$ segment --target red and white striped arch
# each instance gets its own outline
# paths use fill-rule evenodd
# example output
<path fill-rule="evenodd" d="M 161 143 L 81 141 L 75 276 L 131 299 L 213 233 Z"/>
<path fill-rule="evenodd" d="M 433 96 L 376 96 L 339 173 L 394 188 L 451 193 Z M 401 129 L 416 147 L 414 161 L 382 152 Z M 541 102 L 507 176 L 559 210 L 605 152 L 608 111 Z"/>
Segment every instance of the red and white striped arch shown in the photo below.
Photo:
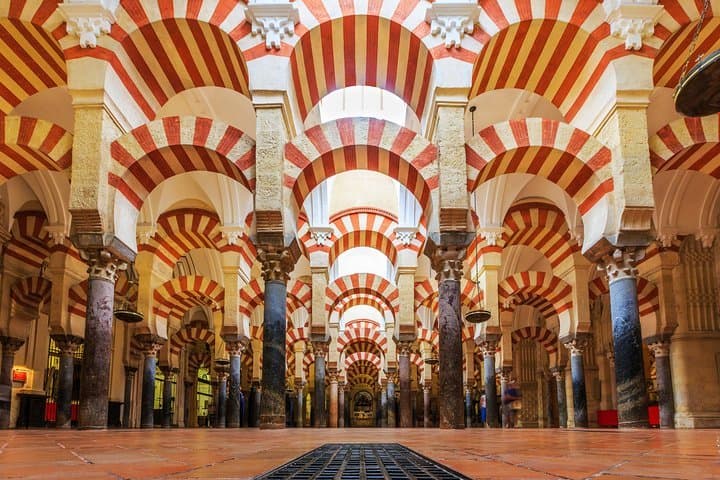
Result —
<path fill-rule="evenodd" d="M 341 315 L 346 311 L 355 306 L 369 306 L 380 312 L 384 317 L 387 312 L 391 312 L 390 307 L 383 297 L 374 293 L 353 293 L 355 294 L 345 296 L 340 300 L 335 303 L 334 311 Z"/>
<path fill-rule="evenodd" d="M 199 275 L 190 275 L 172 279 L 159 286 L 153 293 L 154 304 L 153 309 L 155 314 L 165 318 L 171 317 L 180 318 L 190 309 L 196 306 L 208 306 L 214 310 L 222 310 L 224 303 L 224 297 L 225 293 L 223 287 L 213 280 Z"/>
<path fill-rule="evenodd" d="M 44 212 L 38 211 L 21 211 L 14 214 L 14 221 L 11 228 L 11 238 L 5 247 L 4 254 L 8 256 L 16 259 L 33 268 L 40 268 L 42 263 L 49 257 L 51 241 L 50 236 L 44 228 L 47 224 L 47 220 Z"/>
<path fill-rule="evenodd" d="M 355 248 L 364 247 L 372 248 L 380 252 L 385 255 L 390 263 L 395 265 L 397 261 L 397 250 L 391 239 L 380 233 L 372 231 L 357 231 L 345 234 L 334 241 L 330 250 L 329 263 L 331 266 L 342 253 Z"/>
<path fill-rule="evenodd" d="M 572 297 L 572 287 L 560 278 L 548 273 L 535 271 L 525 271 L 513 275 L 501 281 L 498 287 L 500 304 L 504 309 L 513 310 L 515 305 L 520 304 L 528 305 L 538 308 L 546 318 L 553 315 L 560 315 L 570 310 L 573 306 Z"/>
<path fill-rule="evenodd" d="M 147 242 L 138 245 L 138 252 L 147 251 L 157 256 L 162 262 L 171 267 L 175 265 L 179 258 L 192 250 L 203 248 L 212 249 L 221 252 L 233 252 L 238 253 L 248 269 L 253 263 L 256 255 L 254 246 L 247 235 L 243 234 L 234 245 L 230 245 L 222 234 L 220 220 L 215 213 L 199 209 L 179 209 L 163 213 L 157 221 L 157 231 Z"/>
<path fill-rule="evenodd" d="M 550 354 L 557 352 L 558 348 L 558 339 L 555 333 L 543 327 L 535 326 L 533 327 L 525 327 L 514 330 L 511 334 L 512 343 L 515 344 L 524 339 L 530 339 L 537 342 Z"/>
<path fill-rule="evenodd" d="M 247 319 L 251 319 L 254 311 L 257 307 L 263 304 L 264 300 L 264 294 L 263 287 L 257 279 L 254 279 L 240 289 L 239 294 L 240 301 L 239 304 L 239 311 L 242 316 Z M 257 329 L 262 327 L 251 326 L 251 330 L 257 333 Z M 251 338 L 256 338 L 262 341 L 262 334 L 258 337 L 251 335 Z"/>
<path fill-rule="evenodd" d="M 47 89 L 67 85 L 67 68 L 61 47 L 57 40 L 65 34 L 65 26 L 61 17 L 57 11 L 57 0 L 6 0 L 0 3 L 0 115 L 9 113 L 12 109 L 31 96 Z"/>
<path fill-rule="evenodd" d="M 707 174 L 715 178 L 720 178 L 720 114 L 696 118 L 687 117 L 678 119 L 663 127 L 649 140 L 651 164 L 656 172 L 675 170 L 692 170 Z"/>
<path fill-rule="evenodd" d="M 472 138 L 466 145 L 468 188 L 472 192 L 482 183 L 498 176 L 513 173 L 527 173 L 543 177 L 559 186 L 575 201 L 582 216 L 614 189 L 611 167 L 612 151 L 595 138 L 583 131 L 564 123 L 546 119 L 529 118 L 520 120 L 513 120 L 489 126 Z"/>
<path fill-rule="evenodd" d="M 201 368 L 209 368 L 211 361 L 211 357 L 209 353 L 204 351 L 192 351 L 188 356 L 188 370 L 197 372 Z"/>
<path fill-rule="evenodd" d="M 434 283 L 429 280 L 415 283 L 415 308 L 422 306 L 429 308 L 437 315 L 438 309 L 438 292 Z M 472 310 L 480 308 L 484 295 L 483 291 L 478 291 L 475 284 L 466 278 L 461 278 L 461 303 L 462 307 Z"/>
<path fill-rule="evenodd" d="M 436 348 L 439 346 L 439 335 L 437 331 L 423 328 L 419 328 L 417 334 L 417 342 L 425 342 Z"/>
<path fill-rule="evenodd" d="M 84 280 L 76 284 L 71 287 L 68 292 L 68 313 L 70 318 L 70 322 L 85 321 L 86 317 L 88 281 Z"/>
<path fill-rule="evenodd" d="M 0 159 L 0 183 L 8 180 L 14 176 L 37 170 L 61 171 L 67 168 L 71 165 L 73 135 L 57 125 L 46 121 L 27 117 L 5 116 L 0 112 Z M 0 64 L 0 74 L 3 68 Z M 0 91 L 3 85 L 0 81 Z"/>
<path fill-rule="evenodd" d="M 366 361 L 372 364 L 379 370 L 382 366 L 383 362 L 382 358 L 372 353 L 368 352 L 357 352 L 350 355 L 345 358 L 344 367 L 346 371 L 352 367 L 354 363 L 361 361 Z"/>
<path fill-rule="evenodd" d="M 538 250 L 547 258 L 553 268 L 556 268 L 575 253 L 580 251 L 580 247 L 571 238 L 564 215 L 558 208 L 547 204 L 523 204 L 511 208 L 506 215 L 504 223 L 505 230 L 502 235 L 501 246 L 523 245 Z"/>
<path fill-rule="evenodd" d="M 206 343 L 211 346 L 213 346 L 215 342 L 215 337 L 214 332 L 202 325 L 187 325 L 176 332 L 170 339 L 170 344 L 169 346 L 171 353 L 179 354 L 182 349 L 188 344 L 192 344 L 197 342 Z"/>
<path fill-rule="evenodd" d="M 347 346 L 356 341 L 367 341 L 373 343 L 385 354 L 387 351 L 387 337 L 384 332 L 380 331 L 374 322 L 366 321 L 354 321 L 347 325 L 345 329 L 339 336 L 337 340 L 337 352 L 343 352 Z"/>
<path fill-rule="evenodd" d="M 391 311 L 397 312 L 399 308 L 399 292 L 396 286 L 391 283 L 387 280 L 377 275 L 366 273 L 359 273 L 341 277 L 335 280 L 327 287 L 326 294 L 326 310 L 331 311 L 345 297 L 356 294 L 375 294 L 381 298 Z"/>
<path fill-rule="evenodd" d="M 36 276 L 21 278 L 15 282 L 11 288 L 10 295 L 12 301 L 22 308 L 32 311 L 37 311 L 41 303 L 49 301 L 52 285 L 50 281 L 42 277 Z"/>
<path fill-rule="evenodd" d="M 488 91 L 505 88 L 516 88 L 535 92 L 555 104 L 569 121 L 575 117 L 598 85 L 611 60 L 630 54 L 621 41 L 610 36 L 610 27 L 605 21 L 605 12 L 598 2 L 587 0 L 572 3 L 547 0 L 522 4 L 494 1 L 483 3 L 483 27 L 487 34 L 481 40 L 483 47 L 473 67 L 471 98 Z M 649 39 L 639 54 L 645 56 L 652 56 L 656 50 L 648 44 L 660 44 Z"/>
<path fill-rule="evenodd" d="M 370 360 L 357 360 L 347 369 L 346 374 L 347 382 L 351 387 L 360 384 L 371 385 L 376 385 L 378 381 L 379 369 Z"/>
<path fill-rule="evenodd" d="M 653 315 L 659 311 L 659 292 L 656 285 L 652 282 L 638 275 L 636 283 L 638 304 L 640 317 L 643 318 Z M 603 276 L 597 276 L 589 285 L 589 296 L 592 301 L 605 294 L 609 294 L 609 287 L 607 281 L 607 277 Z"/>
<path fill-rule="evenodd" d="M 306 283 L 296 279 L 293 279 L 287 282 L 287 313 L 291 314 L 298 309 L 303 308 L 309 311 L 311 310 L 312 292 L 310 286 Z"/>
<path fill-rule="evenodd" d="M 328 93 L 348 86 L 363 85 L 377 87 L 394 93 L 405 101 L 420 118 L 425 110 L 431 89 L 434 60 L 431 53 L 417 34 L 393 19 L 383 18 L 377 15 L 356 15 L 350 10 L 340 18 L 331 19 L 328 15 L 322 15 L 318 25 L 307 25 L 308 29 L 300 28 L 299 39 L 290 53 L 290 69 L 300 115 L 303 120 L 312 109 Z M 429 30 L 425 27 L 419 32 L 426 35 Z M 311 1 L 315 6 L 321 2 Z"/>
<path fill-rule="evenodd" d="M 250 190 L 254 191 L 255 175 L 255 141 L 238 129 L 217 120 L 198 117 L 166 117 L 138 127 L 117 139 L 109 146 L 114 161 L 112 170 L 108 175 L 109 183 L 139 211 L 147 196 L 163 181 L 182 173 L 196 171 L 208 171 L 223 174 L 241 183 Z"/>
<path fill-rule="evenodd" d="M 292 199 L 294 211 L 299 213 L 305 199 L 315 187 L 332 176 L 351 170 L 370 170 L 387 175 L 403 184 L 416 198 L 427 215 L 434 203 L 431 197 L 438 189 L 437 147 L 417 133 L 388 121 L 368 118 L 349 118 L 330 122 L 310 128 L 285 146 L 284 183 L 288 197 Z"/>

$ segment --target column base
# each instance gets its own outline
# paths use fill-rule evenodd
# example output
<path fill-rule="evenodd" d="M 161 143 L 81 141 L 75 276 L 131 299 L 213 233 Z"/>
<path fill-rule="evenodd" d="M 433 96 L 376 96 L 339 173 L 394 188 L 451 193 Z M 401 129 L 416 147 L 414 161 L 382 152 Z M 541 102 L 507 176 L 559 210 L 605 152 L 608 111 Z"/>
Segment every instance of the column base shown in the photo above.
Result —
<path fill-rule="evenodd" d="M 618 427 L 620 429 L 645 429 L 650 428 L 649 422 L 646 420 L 638 420 L 640 421 L 623 422 L 619 422 Z"/>
<path fill-rule="evenodd" d="M 273 417 L 261 417 L 260 422 L 259 429 L 282 429 L 286 428 L 285 421 L 284 417 L 271 416 Z"/>
<path fill-rule="evenodd" d="M 78 426 L 77 430 L 96 430 L 94 431 L 101 430 L 108 430 L 108 427 L 106 426 Z"/>

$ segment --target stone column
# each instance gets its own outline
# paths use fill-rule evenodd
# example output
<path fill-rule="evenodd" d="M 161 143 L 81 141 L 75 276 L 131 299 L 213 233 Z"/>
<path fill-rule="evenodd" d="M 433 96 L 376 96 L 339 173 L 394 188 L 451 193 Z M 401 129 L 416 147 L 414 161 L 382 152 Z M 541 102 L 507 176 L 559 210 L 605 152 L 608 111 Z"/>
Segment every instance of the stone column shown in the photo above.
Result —
<path fill-rule="evenodd" d="M 82 338 L 71 335 L 56 335 L 53 339 L 60 351 L 60 360 L 58 380 L 58 390 L 56 402 L 57 407 L 56 428 L 71 428 L 71 411 L 74 370 L 74 357 L 83 340 Z"/>
<path fill-rule="evenodd" d="M 466 428 L 472 428 L 472 391 L 469 385 L 465 385 L 465 416 Z"/>
<path fill-rule="evenodd" d="M 655 340 L 647 344 L 655 358 L 656 377 L 659 408 L 660 428 L 674 428 L 674 421 L 675 411 L 671 371 L 669 358 L 670 352 L 670 340 Z"/>
<path fill-rule="evenodd" d="M 303 428 L 305 419 L 305 412 L 304 397 L 305 393 L 304 391 L 305 387 L 305 383 L 303 382 L 299 384 L 296 383 L 297 405 L 296 412 L 296 428 Z"/>
<path fill-rule="evenodd" d="M 431 385 L 423 385 L 423 428 L 430 428 L 431 426 L 430 410 L 431 394 Z"/>
<path fill-rule="evenodd" d="M 500 396 L 501 400 L 501 423 L 503 428 L 506 428 L 508 425 L 508 405 L 505 405 L 504 401 L 506 394 L 507 389 L 507 385 L 510 380 L 512 373 L 512 367 L 502 367 L 498 372 L 500 376 L 501 386 L 501 392 Z"/>
<path fill-rule="evenodd" d="M 119 268 L 125 265 L 106 250 L 89 250 L 82 253 L 89 263 L 88 289 L 84 341 L 84 357 L 81 375 L 79 414 L 79 428 L 84 429 L 107 429 L 108 395 L 110 383 L 110 366 L 112 351 L 112 328 L 114 304 L 114 290 Z"/>
<path fill-rule="evenodd" d="M 561 428 L 567 428 L 567 422 L 568 418 L 567 413 L 567 401 L 565 379 L 565 372 L 563 367 L 553 367 L 551 371 L 555 379 L 558 406 L 559 426 Z"/>
<path fill-rule="evenodd" d="M 387 384 L 387 380 L 384 380 L 381 386 L 380 397 L 380 427 L 384 428 L 388 428 L 388 399 Z"/>
<path fill-rule="evenodd" d="M 251 386 L 249 402 L 249 418 L 248 422 L 250 427 L 259 427 L 260 403 L 261 398 L 261 394 L 260 385 L 258 381 L 252 381 Z"/>
<path fill-rule="evenodd" d="M 227 428 L 239 428 L 241 423 L 241 357 L 244 347 L 243 343 L 236 338 L 224 337 L 226 351 L 229 356 L 229 384 L 226 416 L 226 422 Z"/>
<path fill-rule="evenodd" d="M 313 403 L 312 407 L 313 411 L 313 427 L 327 427 L 327 421 L 325 407 L 325 381 L 326 373 L 325 362 L 328 351 L 328 342 L 312 342 L 315 360 L 314 377 L 314 394 L 312 399 Z"/>
<path fill-rule="evenodd" d="M 260 246 L 257 251 L 258 259 L 262 266 L 262 274 L 265 282 L 264 303 L 263 361 L 262 376 L 262 393 L 260 405 L 260 429 L 278 429 L 285 428 L 285 384 L 286 362 L 285 340 L 286 334 L 286 308 L 287 298 L 286 285 L 289 278 L 289 274 L 294 268 L 295 259 L 290 249 L 267 246 Z"/>
<path fill-rule="evenodd" d="M 137 370 L 137 367 L 127 365 L 124 367 L 125 373 L 124 400 L 123 407 L 123 428 L 130 428 L 131 418 L 132 392 L 132 388 Z"/>
<path fill-rule="evenodd" d="M 569 339 L 563 342 L 565 346 L 570 352 L 573 399 L 574 420 L 576 428 L 588 428 L 587 398 L 586 391 L 583 353 L 587 345 L 590 335 L 578 333 L 573 339 Z"/>
<path fill-rule="evenodd" d="M 24 345 L 24 340 L 18 338 L 5 336 L 0 336 L 0 344 L 2 344 L 2 360 L 0 366 L 0 429 L 6 429 L 10 428 L 10 420 L 12 393 L 12 372 L 15 353 Z"/>
<path fill-rule="evenodd" d="M 197 395 L 194 388 L 196 381 L 186 380 L 184 382 L 185 394 L 185 407 L 187 411 L 187 420 L 185 424 L 186 427 L 191 428 L 197 427 L 197 406 L 196 401 Z M 195 376 L 190 378 L 197 379 L 197 372 Z"/>
<path fill-rule="evenodd" d="M 172 380 L 178 369 L 167 366 L 161 366 L 161 370 L 164 376 L 163 385 L 162 408 L 162 428 L 170 428 L 172 423 Z"/>
<path fill-rule="evenodd" d="M 218 387 L 216 413 L 216 428 L 226 428 L 227 394 L 227 381 L 229 374 L 229 369 L 226 367 L 216 367 L 216 371 L 218 376 Z"/>
<path fill-rule="evenodd" d="M 501 426 L 498 416 L 497 389 L 496 384 L 495 357 L 500 339 L 500 335 L 494 334 L 486 334 L 485 340 L 481 342 L 480 346 L 483 356 L 484 381 L 486 398 L 486 417 L 487 425 L 492 428 L 497 428 Z"/>
<path fill-rule="evenodd" d="M 395 372 L 388 372 L 386 391 L 387 393 L 387 428 L 397 428 L 397 422 L 396 411 L 397 405 L 395 392 L 396 388 L 397 377 Z"/>
<path fill-rule="evenodd" d="M 438 246 L 431 255 L 433 271 L 437 272 L 439 307 L 439 403 L 440 428 L 449 429 L 460 429 L 465 428 L 463 403 L 462 340 L 462 323 L 460 306 L 460 282 L 463 271 L 462 263 L 465 253 L 464 247 L 450 246 Z"/>
<path fill-rule="evenodd" d="M 615 356 L 615 370 L 617 386 L 618 414 L 619 428 L 649 427 L 648 412 L 648 400 L 645 379 L 642 348 L 642 338 L 636 284 L 637 269 L 633 267 L 636 261 L 641 259 L 644 254 L 642 250 L 626 250 L 616 249 L 611 256 L 607 256 L 603 260 L 609 283 L 614 352 Z"/>
<path fill-rule="evenodd" d="M 345 419 L 346 415 L 345 404 L 345 386 L 346 386 L 345 382 L 339 382 L 338 385 L 339 390 L 338 393 L 338 415 L 339 413 L 338 422 L 338 428 L 345 428 Z"/>
<path fill-rule="evenodd" d="M 157 353 L 162 347 L 165 340 L 153 334 L 141 334 L 136 336 L 140 343 L 145 357 L 144 361 L 141 402 L 141 415 L 140 424 L 141 428 L 153 428 L 154 424 L 154 407 L 155 385 L 155 377 L 157 358 Z"/>
<path fill-rule="evenodd" d="M 411 397 L 410 364 L 411 342 L 398 342 L 399 366 L 399 378 L 400 396 L 399 400 L 400 414 L 400 428 L 411 428 L 413 425 Z"/>
<path fill-rule="evenodd" d="M 612 409 L 617 409 L 617 385 L 615 373 L 615 357 L 613 351 L 608 351 L 606 354 L 610 367 L 610 383 L 612 391 Z"/>
<path fill-rule="evenodd" d="M 328 374 L 329 386 L 329 412 L 328 427 L 333 428 L 338 428 L 338 414 L 339 410 L 338 401 L 338 374 L 336 370 L 330 370 Z"/>

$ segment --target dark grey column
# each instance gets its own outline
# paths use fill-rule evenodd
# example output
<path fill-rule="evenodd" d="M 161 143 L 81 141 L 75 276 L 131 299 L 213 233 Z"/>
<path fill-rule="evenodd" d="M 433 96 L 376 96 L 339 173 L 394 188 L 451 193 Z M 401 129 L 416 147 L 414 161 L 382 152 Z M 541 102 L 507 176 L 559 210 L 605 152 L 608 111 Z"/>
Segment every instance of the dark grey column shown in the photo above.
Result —
<path fill-rule="evenodd" d="M 508 410 L 509 406 L 503 403 L 506 396 L 506 392 L 508 383 L 512 374 L 512 367 L 502 367 L 498 372 L 500 376 L 501 384 L 501 392 L 500 396 L 501 400 L 501 424 L 503 428 L 508 428 Z"/>
<path fill-rule="evenodd" d="M 603 259 L 605 268 L 608 275 L 615 361 L 615 370 L 617 386 L 618 418 L 620 428 L 628 428 L 649 427 L 648 414 L 648 400 L 645 379 L 642 348 L 642 338 L 638 304 L 636 279 L 637 271 L 634 267 L 636 260 L 642 259 L 642 251 L 629 249 L 625 250 L 618 249 L 610 256 Z"/>
<path fill-rule="evenodd" d="M 562 428 L 567 428 L 567 402 L 565 378 L 565 371 L 563 367 L 555 367 L 551 370 L 555 379 L 558 405 L 559 427 Z"/>
<path fill-rule="evenodd" d="M 325 362 L 328 346 L 327 342 L 312 342 L 315 360 L 314 389 L 314 394 L 312 399 L 313 403 L 312 407 L 313 411 L 313 427 L 327 427 L 327 419 L 325 407 L 325 389 L 326 373 Z"/>
<path fill-rule="evenodd" d="M 148 334 L 141 334 L 136 336 L 140 343 L 145 357 L 144 359 L 142 385 L 141 402 L 141 409 L 140 428 L 153 428 L 154 422 L 155 375 L 157 360 L 157 353 L 164 343 L 164 340 L 156 335 Z"/>
<path fill-rule="evenodd" d="M 164 376 L 163 385 L 162 408 L 162 424 L 163 428 L 170 428 L 172 424 L 172 417 L 173 413 L 172 408 L 172 381 L 173 377 L 178 370 L 168 366 L 163 366 L 161 369 Z"/>
<path fill-rule="evenodd" d="M 588 428 L 587 398 L 585 380 L 583 353 L 587 345 L 589 337 L 587 334 L 577 333 L 575 339 L 568 339 L 563 342 L 565 346 L 570 352 L 570 357 L 573 397 L 574 421 L 576 428 Z"/>
<path fill-rule="evenodd" d="M 130 428 L 131 419 L 130 419 L 132 399 L 132 387 L 137 369 L 137 367 L 131 366 L 124 366 L 125 374 L 124 398 L 123 411 L 123 428 Z"/>
<path fill-rule="evenodd" d="M 261 393 L 259 382 L 253 380 L 251 387 L 249 402 L 249 420 L 248 422 L 250 427 L 259 427 L 259 421 Z"/>
<path fill-rule="evenodd" d="M 489 427 L 493 428 L 497 428 L 501 426 L 499 421 L 498 414 L 497 389 L 496 385 L 495 356 L 501 336 L 497 334 L 486 334 L 485 339 L 480 343 L 480 347 L 483 353 L 483 361 L 484 379 L 486 399 L 486 420 Z"/>
<path fill-rule="evenodd" d="M 216 421 L 215 428 L 226 428 L 226 418 L 227 396 L 227 389 L 228 369 L 224 368 L 215 368 L 218 375 L 218 386 L 216 416 Z"/>
<path fill-rule="evenodd" d="M 460 306 L 460 282 L 463 272 L 464 249 L 456 246 L 438 246 L 430 257 L 432 262 L 433 270 L 437 272 L 439 308 L 439 404 L 440 428 L 449 429 L 460 429 L 465 428 L 463 399 L 463 388 L 462 355 L 462 323 Z"/>
<path fill-rule="evenodd" d="M 0 336 L 0 344 L 2 344 L 2 360 L 0 366 L 0 429 L 6 429 L 10 428 L 10 418 L 12 394 L 12 372 L 15 354 L 24 344 L 24 340 L 18 338 L 5 336 Z"/>
<path fill-rule="evenodd" d="M 303 382 L 299 384 L 296 383 L 297 404 L 296 409 L 296 428 L 304 428 L 305 413 L 305 409 L 304 400 L 305 393 L 304 389 L 306 384 Z"/>
<path fill-rule="evenodd" d="M 431 385 L 423 385 L 423 428 L 430 428 L 431 426 L 430 410 L 431 392 Z M 425 367 L 430 369 L 430 366 Z"/>
<path fill-rule="evenodd" d="M 656 340 L 651 342 L 647 345 L 653 353 L 655 358 L 656 378 L 656 387 L 658 396 L 659 412 L 660 428 L 674 428 L 674 414 L 675 414 L 673 389 L 670 362 L 669 356 L 670 352 L 670 344 L 669 340 Z"/>
<path fill-rule="evenodd" d="M 399 368 L 398 370 L 400 395 L 399 396 L 399 405 L 400 417 L 399 422 L 401 428 L 411 428 L 413 424 L 411 398 L 410 363 L 410 356 L 411 342 L 398 342 Z"/>
<path fill-rule="evenodd" d="M 89 268 L 83 364 L 80 383 L 79 429 L 107 429 L 108 395 L 110 383 L 110 366 L 112 351 L 112 327 L 114 304 L 114 287 L 120 262 L 108 252 L 103 250 L 83 251 L 88 258 Z"/>
<path fill-rule="evenodd" d="M 345 428 L 345 419 L 346 415 L 345 406 L 345 382 L 339 382 L 338 387 L 338 428 Z"/>
<path fill-rule="evenodd" d="M 240 399 L 241 393 L 241 355 L 244 348 L 244 344 L 234 336 L 232 337 L 223 337 L 229 357 L 229 375 L 228 396 L 226 410 L 226 422 L 227 428 L 239 428 L 241 421 L 240 415 L 241 411 Z"/>
<path fill-rule="evenodd" d="M 382 385 L 382 389 L 380 395 L 380 425 L 383 429 L 388 427 L 388 398 L 387 381 Z"/>
<path fill-rule="evenodd" d="M 260 406 L 260 429 L 278 429 L 285 428 L 286 420 L 285 387 L 286 359 L 286 314 L 287 296 L 286 285 L 289 278 L 289 274 L 294 268 L 295 260 L 292 249 L 267 246 L 258 246 L 257 252 L 258 258 L 262 266 L 262 273 L 265 281 L 264 302 L 263 360 L 262 377 L 262 392 Z"/>
<path fill-rule="evenodd" d="M 466 387 L 465 392 L 465 417 L 466 427 L 471 429 L 472 425 L 472 392 L 470 387 Z"/>
<path fill-rule="evenodd" d="M 396 381 L 395 372 L 388 372 L 387 389 L 386 387 L 387 395 L 387 428 L 397 428 L 396 405 L 396 397 L 395 393 Z"/>
<path fill-rule="evenodd" d="M 79 347 L 82 343 L 83 339 L 79 337 L 71 335 L 54 335 L 53 338 L 60 352 L 60 360 L 58 380 L 58 389 L 56 403 L 57 407 L 56 428 L 71 428 L 71 411 L 74 370 L 74 357 Z"/>

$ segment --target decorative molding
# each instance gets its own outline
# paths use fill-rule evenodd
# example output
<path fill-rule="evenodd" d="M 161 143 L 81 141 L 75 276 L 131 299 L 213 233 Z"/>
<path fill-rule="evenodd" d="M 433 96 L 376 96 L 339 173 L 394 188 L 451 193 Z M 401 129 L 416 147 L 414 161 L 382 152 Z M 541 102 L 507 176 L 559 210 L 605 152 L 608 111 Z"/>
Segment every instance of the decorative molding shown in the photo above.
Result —
<path fill-rule="evenodd" d="M 658 4 L 658 0 L 606 0 L 602 3 L 606 13 L 606 21 L 610 26 L 612 36 L 625 40 L 626 50 L 641 50 L 644 40 L 654 35 L 654 28 L 663 12 L 664 7 Z"/>
<path fill-rule="evenodd" d="M 397 239 L 401 244 L 405 246 L 409 246 L 416 237 L 418 230 L 416 227 L 396 227 L 394 231 Z"/>
<path fill-rule="evenodd" d="M 446 48 L 454 47 L 460 49 L 464 35 L 473 33 L 475 24 L 479 21 L 480 8 L 475 1 L 471 0 L 466 1 L 458 0 L 436 0 L 426 11 L 425 21 L 430 24 L 430 30 L 432 35 L 441 37 L 444 41 Z"/>
<path fill-rule="evenodd" d="M 117 280 L 119 272 L 127 269 L 128 264 L 115 256 L 107 250 L 96 249 L 90 250 L 80 250 L 81 257 L 88 263 L 89 267 L 87 272 L 90 280 L 96 279 L 105 280 L 115 283 Z"/>
<path fill-rule="evenodd" d="M 252 25 L 252 35 L 261 35 L 265 40 L 267 50 L 275 49 L 280 50 L 282 40 L 286 35 L 289 37 L 294 35 L 295 24 L 299 23 L 300 18 L 298 8 L 293 4 L 286 0 L 251 0 L 247 7 L 245 14 L 247 19 Z"/>
<path fill-rule="evenodd" d="M 588 346 L 591 338 L 590 334 L 577 333 L 574 338 L 570 338 L 561 343 L 569 350 L 571 356 L 581 356 L 585 350 Z"/>
<path fill-rule="evenodd" d="M 702 246 L 705 248 L 711 248 L 717 235 L 720 230 L 716 228 L 703 228 L 695 234 L 695 239 L 701 242 Z"/>
<path fill-rule="evenodd" d="M 608 277 L 609 283 L 626 278 L 634 278 L 638 275 L 638 271 L 635 265 L 645 257 L 645 248 L 630 248 L 619 248 L 614 250 L 611 255 L 606 255 L 601 261 L 599 268 L 605 270 Z"/>
<path fill-rule="evenodd" d="M 258 246 L 257 251 L 257 257 L 261 265 L 263 278 L 265 282 L 272 281 L 278 281 L 287 282 L 289 279 L 289 275 L 293 270 L 297 260 L 292 248 L 278 248 L 267 245 L 265 246 Z"/>
<path fill-rule="evenodd" d="M 438 282 L 449 280 L 460 281 L 463 275 L 463 262 L 466 252 L 464 247 L 450 246 L 437 246 L 432 253 L 430 257 L 432 267 L 436 274 L 436 278 Z"/>
<path fill-rule="evenodd" d="M 58 224 L 54 225 L 48 225 L 43 228 L 49 234 L 52 241 L 53 245 L 62 245 L 67 237 L 67 230 L 64 224 Z"/>
<path fill-rule="evenodd" d="M 156 224 L 148 223 L 142 223 L 137 225 L 136 230 L 136 235 L 138 244 L 144 244 L 148 243 L 153 236 L 157 233 L 157 228 Z"/>
<path fill-rule="evenodd" d="M 657 341 L 656 342 L 648 343 L 648 349 L 652 352 L 655 357 L 665 357 L 669 356 L 670 352 L 670 341 Z"/>
<path fill-rule="evenodd" d="M 222 236 L 227 242 L 230 245 L 237 245 L 239 240 L 241 239 L 244 233 L 244 227 L 237 225 L 229 225 L 225 226 L 221 226 L 220 229 Z"/>
<path fill-rule="evenodd" d="M 66 0 L 57 7 L 66 23 L 66 30 L 68 34 L 79 37 L 79 41 L 81 48 L 95 48 L 99 36 L 110 33 L 112 24 L 116 23 L 115 12 L 118 7 L 120 0 Z"/>
<path fill-rule="evenodd" d="M 500 240 L 505 229 L 501 226 L 489 226 L 487 227 L 481 227 L 478 231 L 479 234 L 485 238 L 487 244 L 491 246 L 497 245 L 498 240 Z"/>
<path fill-rule="evenodd" d="M 333 235 L 334 231 L 332 227 L 328 226 L 318 226 L 309 228 L 310 236 L 318 245 L 323 246 L 329 246 L 332 242 L 330 241 Z"/>
<path fill-rule="evenodd" d="M 656 237 L 661 246 L 665 248 L 671 247 L 674 242 L 677 241 L 678 230 L 676 228 L 668 227 L 664 227 L 658 231 Z"/>

